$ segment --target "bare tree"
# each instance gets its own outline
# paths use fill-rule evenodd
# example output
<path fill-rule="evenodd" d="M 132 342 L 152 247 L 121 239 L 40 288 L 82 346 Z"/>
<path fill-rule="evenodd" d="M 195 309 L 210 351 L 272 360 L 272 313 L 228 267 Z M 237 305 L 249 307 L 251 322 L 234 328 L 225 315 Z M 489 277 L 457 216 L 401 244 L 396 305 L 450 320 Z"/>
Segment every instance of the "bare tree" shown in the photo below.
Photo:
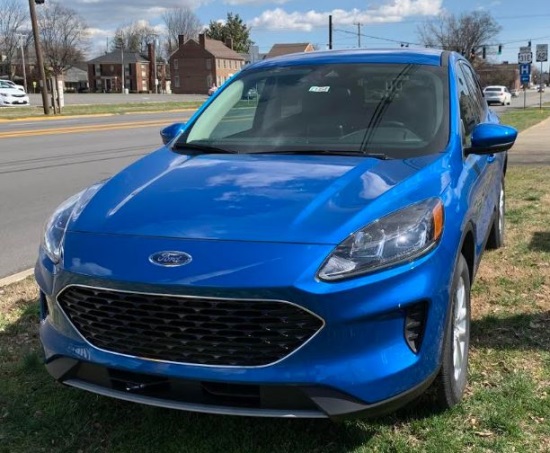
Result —
<path fill-rule="evenodd" d="M 38 17 L 44 60 L 46 71 L 53 75 L 55 79 L 55 86 L 57 90 L 59 77 L 67 70 L 84 59 L 84 52 L 88 42 L 87 25 L 77 12 L 69 8 L 63 6 L 53 1 L 49 1 L 39 12 Z"/>
<path fill-rule="evenodd" d="M 158 34 L 153 27 L 142 21 L 138 21 L 120 27 L 116 30 L 114 38 L 112 42 L 111 50 L 120 49 L 122 48 L 128 51 L 143 53 L 147 53 L 147 46 Z"/>
<path fill-rule="evenodd" d="M 185 41 L 197 37 L 202 28 L 200 20 L 194 12 L 187 6 L 176 8 L 174 8 L 167 11 L 162 15 L 167 29 L 167 41 L 166 46 L 168 54 L 170 54 L 178 48 L 178 36 L 183 34 Z"/>
<path fill-rule="evenodd" d="M 21 40 L 20 33 L 27 17 L 27 12 L 24 8 L 22 3 L 18 0 L 0 0 L 0 58 L 3 54 L 4 58 L 3 63 L 11 79 L 15 74 L 15 66 L 13 62 L 17 55 L 17 53 Z"/>
<path fill-rule="evenodd" d="M 487 11 L 473 11 L 475 12 L 464 13 L 458 16 L 453 14 L 441 14 L 435 19 L 429 20 L 418 26 L 417 30 L 421 43 L 429 47 L 435 47 L 454 51 L 463 52 L 466 56 L 471 57 L 479 58 L 482 53 L 484 45 L 494 44 L 494 40 L 502 28 Z"/>

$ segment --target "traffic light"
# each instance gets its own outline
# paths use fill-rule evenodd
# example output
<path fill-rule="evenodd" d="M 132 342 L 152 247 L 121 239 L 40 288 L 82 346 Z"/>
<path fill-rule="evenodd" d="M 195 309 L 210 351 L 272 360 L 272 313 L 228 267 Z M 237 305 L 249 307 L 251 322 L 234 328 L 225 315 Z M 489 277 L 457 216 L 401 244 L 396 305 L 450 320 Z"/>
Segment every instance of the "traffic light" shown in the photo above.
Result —
<path fill-rule="evenodd" d="M 502 53 L 502 47 L 504 46 L 500 45 L 498 47 L 498 55 L 501 55 Z"/>
<path fill-rule="evenodd" d="M 531 47 L 531 40 L 529 40 L 528 43 L 528 47 Z"/>
<path fill-rule="evenodd" d="M 482 48 L 482 55 L 483 59 L 486 59 L 486 48 L 484 45 Z"/>

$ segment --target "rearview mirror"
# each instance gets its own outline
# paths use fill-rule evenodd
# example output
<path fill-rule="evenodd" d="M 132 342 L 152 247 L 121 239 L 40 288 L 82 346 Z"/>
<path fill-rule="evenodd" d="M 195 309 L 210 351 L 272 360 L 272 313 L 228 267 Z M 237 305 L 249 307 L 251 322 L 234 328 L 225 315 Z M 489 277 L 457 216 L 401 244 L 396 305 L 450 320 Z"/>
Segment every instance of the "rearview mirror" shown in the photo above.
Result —
<path fill-rule="evenodd" d="M 513 145 L 517 137 L 517 130 L 509 126 L 491 123 L 481 123 L 474 127 L 471 138 L 471 146 L 466 150 L 466 154 L 492 154 L 509 150 Z"/>
<path fill-rule="evenodd" d="M 160 133 L 163 143 L 166 144 L 173 140 L 177 136 L 185 129 L 186 123 L 175 123 L 161 130 Z"/>

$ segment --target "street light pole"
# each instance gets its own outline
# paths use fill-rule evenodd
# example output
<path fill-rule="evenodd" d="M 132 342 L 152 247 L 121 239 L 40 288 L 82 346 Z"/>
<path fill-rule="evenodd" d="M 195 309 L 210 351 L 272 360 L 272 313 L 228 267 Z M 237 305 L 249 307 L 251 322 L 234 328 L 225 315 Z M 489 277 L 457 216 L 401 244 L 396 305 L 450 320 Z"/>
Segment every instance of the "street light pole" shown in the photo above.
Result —
<path fill-rule="evenodd" d="M 23 77 L 25 92 L 28 93 L 27 83 L 26 70 L 25 64 L 25 60 L 24 47 L 22 42 L 21 44 L 21 49 L 22 61 Z"/>
<path fill-rule="evenodd" d="M 31 20 L 36 52 L 37 58 L 37 63 L 39 68 L 40 76 L 42 83 L 41 90 L 44 114 L 49 116 L 50 111 L 47 94 L 47 82 L 45 72 L 43 59 L 42 52 L 40 44 L 40 39 L 38 27 L 36 11 L 35 6 L 35 0 L 29 0 L 29 4 Z"/>
<path fill-rule="evenodd" d="M 26 70 L 25 59 L 24 48 L 23 39 L 21 39 L 27 36 L 22 34 L 17 34 L 17 36 L 19 40 L 20 47 L 22 60 L 22 68 L 23 72 L 24 88 L 26 93 L 28 93 L 27 83 Z"/>
<path fill-rule="evenodd" d="M 159 83 L 158 79 L 157 68 L 157 59 L 156 55 L 157 47 L 157 42 L 156 37 L 153 43 L 154 55 L 154 77 L 155 89 L 155 93 L 158 94 Z"/>
<path fill-rule="evenodd" d="M 125 77 L 124 58 L 124 45 L 125 44 L 121 43 L 121 89 L 121 93 L 124 94 L 125 94 Z"/>

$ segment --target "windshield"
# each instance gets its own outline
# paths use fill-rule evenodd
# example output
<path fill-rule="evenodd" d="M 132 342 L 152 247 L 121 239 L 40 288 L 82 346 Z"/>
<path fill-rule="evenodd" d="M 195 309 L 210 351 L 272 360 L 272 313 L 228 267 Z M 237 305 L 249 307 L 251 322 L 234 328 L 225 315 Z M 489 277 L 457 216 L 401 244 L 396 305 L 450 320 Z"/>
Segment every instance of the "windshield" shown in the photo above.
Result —
<path fill-rule="evenodd" d="M 503 91 L 503 89 L 499 87 L 489 87 L 484 90 L 487 92 L 499 92 Z"/>
<path fill-rule="evenodd" d="M 185 149 L 186 143 L 198 150 L 200 146 L 241 153 L 288 152 L 330 152 L 346 154 L 355 153 L 383 155 L 389 158 L 402 158 L 442 152 L 447 144 L 449 132 L 449 118 L 448 85 L 444 68 L 409 64 L 343 64 L 337 65 L 293 66 L 245 71 L 234 79 L 190 126 L 176 144 L 176 148 Z"/>

